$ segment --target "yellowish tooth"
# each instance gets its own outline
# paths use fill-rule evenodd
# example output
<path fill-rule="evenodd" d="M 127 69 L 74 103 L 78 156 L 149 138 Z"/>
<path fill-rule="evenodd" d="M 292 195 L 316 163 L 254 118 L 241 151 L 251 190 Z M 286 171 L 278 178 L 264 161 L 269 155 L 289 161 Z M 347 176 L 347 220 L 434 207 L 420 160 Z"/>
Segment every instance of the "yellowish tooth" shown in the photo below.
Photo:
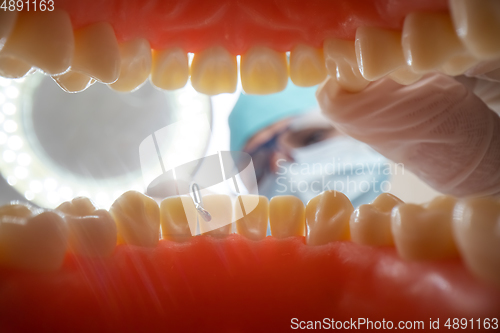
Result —
<path fill-rule="evenodd" d="M 316 85 L 325 80 L 327 74 L 326 70 L 324 57 L 322 49 L 317 49 L 303 44 L 299 44 L 292 49 L 290 53 L 290 78 L 295 85 L 303 87 L 308 87 Z"/>
<path fill-rule="evenodd" d="M 185 86 L 189 77 L 189 62 L 187 53 L 180 48 L 176 47 L 160 51 L 153 51 L 153 58 L 151 74 L 150 78 L 153 85 L 161 89 L 168 90 L 172 90 L 179 89 Z"/>
<path fill-rule="evenodd" d="M 388 193 L 382 193 L 370 204 L 365 204 L 358 207 L 351 216 L 350 221 L 350 228 L 351 238 L 354 243 L 373 246 L 390 246 L 394 245 L 391 229 L 391 211 L 396 205 L 404 203 L 400 199 Z"/>
<path fill-rule="evenodd" d="M 160 205 L 160 219 L 162 235 L 162 238 L 179 242 L 189 240 L 193 234 L 190 230 L 196 231 L 197 212 L 192 198 L 187 196 L 185 197 L 170 197 L 163 200 Z"/>
<path fill-rule="evenodd" d="M 108 211 L 101 209 L 95 211 L 88 215 L 84 216 L 78 216 L 66 215 L 65 217 L 69 230 L 69 248 L 72 253 L 89 257 L 106 257 L 111 255 L 115 248 L 117 241 L 117 227 L 112 217 Z"/>
<path fill-rule="evenodd" d="M 27 218 L 31 217 L 35 214 L 35 210 L 32 206 L 15 201 L 10 204 L 6 205 L 0 207 L 0 218 Z"/>
<path fill-rule="evenodd" d="M 500 203 L 498 199 L 490 198 L 475 198 L 462 201 L 456 205 L 453 218 L 453 230 L 457 246 L 466 265 L 473 273 L 481 278 L 494 283 L 500 286 Z"/>
<path fill-rule="evenodd" d="M 160 216 L 158 204 L 151 198 L 141 193 L 134 191 L 128 191 L 121 195 L 113 204 L 109 210 L 116 223 L 118 231 L 118 244 L 122 243 L 146 247 L 152 247 L 156 246 L 159 240 L 160 226 Z"/>
<path fill-rule="evenodd" d="M 356 55 L 356 51 L 354 41 L 350 41 L 335 39 L 327 39 L 324 43 L 324 53 L 328 74 L 336 78 L 340 86 L 344 89 L 351 92 L 357 92 L 362 90 L 370 83 L 362 75 L 359 69 Z"/>
<path fill-rule="evenodd" d="M 452 230 L 452 219 L 454 206 L 456 201 L 453 197 L 442 196 L 436 198 L 425 207 L 413 204 L 400 204 L 393 209 L 391 219 L 391 224 L 394 240 L 398 254 L 405 260 L 419 261 L 420 260 L 436 260 L 447 259 L 457 257 L 457 250 L 453 239 Z"/>
<path fill-rule="evenodd" d="M 232 55 L 223 47 L 217 46 L 194 54 L 191 66 L 191 82 L 194 89 L 201 93 L 209 95 L 216 95 L 222 93 L 231 93 L 235 92 L 237 84 L 237 65 L 236 56 Z"/>
<path fill-rule="evenodd" d="M 52 271 L 61 268 L 66 251 L 68 242 L 68 228 L 62 217 L 54 212 L 49 211 L 34 215 L 36 212 L 28 207 L 19 207 L 23 205 L 13 205 L 17 207 L 4 207 L 0 208 L 0 265 L 20 269 L 34 271 Z"/>
<path fill-rule="evenodd" d="M 141 86 L 149 76 L 151 72 L 152 61 L 152 57 L 150 45 L 148 41 L 142 38 L 139 38 L 120 44 L 120 56 L 121 60 L 120 73 L 117 81 L 109 85 L 114 90 L 122 92 L 130 92 Z"/>
<path fill-rule="evenodd" d="M 413 71 L 412 70 L 409 66 L 405 66 L 397 69 L 391 73 L 389 75 L 389 79 L 390 78 L 397 83 L 401 84 L 402 85 L 409 85 L 414 83 L 420 80 L 423 76 L 423 74 L 418 74 Z"/>
<path fill-rule="evenodd" d="M 90 215 L 98 209 L 90 199 L 85 197 L 77 197 L 69 201 L 64 202 L 55 209 L 62 212 L 65 214 L 82 217 Z"/>
<path fill-rule="evenodd" d="M 71 63 L 75 45 L 74 42 L 73 32 L 69 15 L 64 11 L 57 9 L 51 12 L 44 12 L 24 11 L 19 13 L 14 28 L 11 33 L 0 54 L 3 57 L 8 57 L 16 59 L 25 63 L 25 64 L 39 68 L 44 72 L 50 75 L 59 74 L 65 72 L 69 67 Z"/>
<path fill-rule="evenodd" d="M 464 53 L 464 54 L 457 55 L 449 59 L 442 65 L 441 70 L 443 73 L 451 76 L 455 76 L 464 74 L 468 70 L 480 62 L 476 58 L 469 54 Z"/>
<path fill-rule="evenodd" d="M 285 196 L 276 196 L 271 199 L 269 205 L 269 219 L 272 236 L 279 238 L 284 238 L 296 236 L 305 236 L 305 209 L 304 205 L 300 199 L 291 195 L 287 195 Z"/>
<path fill-rule="evenodd" d="M 120 49 L 112 27 L 109 23 L 98 23 L 79 29 L 74 32 L 75 40 L 75 50 L 71 70 L 85 74 L 103 83 L 113 83 L 118 79 L 120 72 Z"/>
<path fill-rule="evenodd" d="M 0 50 L 2 49 L 4 45 L 11 33 L 15 25 L 15 23 L 17 19 L 18 12 L 16 11 L 10 11 L 0 10 Z"/>
<path fill-rule="evenodd" d="M 403 50 L 407 63 L 415 73 L 424 73 L 438 68 L 454 55 L 463 53 L 465 49 L 455 32 L 450 16 L 443 13 L 420 13 L 417 12 L 407 15 L 404 22 L 402 36 L 402 42 Z"/>
<path fill-rule="evenodd" d="M 198 218 L 201 234 L 217 237 L 224 237 L 230 234 L 232 229 L 232 203 L 230 197 L 226 195 L 213 194 L 209 195 L 203 196 L 202 200 L 203 208 L 210 213 L 211 219 L 209 222 L 205 221 L 200 215 Z"/>
<path fill-rule="evenodd" d="M 249 94 L 269 94 L 279 92 L 286 88 L 288 81 L 288 67 L 286 54 L 275 51 L 266 47 L 253 47 L 241 56 L 240 71 L 242 86 L 244 91 Z"/>
<path fill-rule="evenodd" d="M 84 91 L 94 83 L 95 83 L 95 80 L 85 74 L 78 72 L 71 71 L 71 70 L 63 74 L 52 77 L 57 84 L 65 91 L 70 93 L 74 93 Z"/>
<path fill-rule="evenodd" d="M 354 209 L 349 199 L 343 193 L 335 191 L 326 191 L 315 197 L 308 202 L 305 213 L 308 230 L 306 241 L 307 245 L 321 245 L 336 241 L 349 240 L 349 219 Z"/>
<path fill-rule="evenodd" d="M 23 61 L 14 58 L 1 56 L 3 55 L 0 51 L 0 76 L 7 78 L 20 78 L 26 76 L 31 70 L 31 66 Z"/>
<path fill-rule="evenodd" d="M 368 27 L 359 27 L 356 32 L 355 45 L 356 53 L 359 69 L 364 78 L 370 81 L 374 81 L 379 79 L 400 67 L 406 65 L 401 44 L 401 32 L 397 31 Z"/>
<path fill-rule="evenodd" d="M 269 216 L 269 200 L 264 196 L 246 195 L 238 196 L 238 197 L 235 203 L 235 212 L 241 212 L 241 218 L 236 221 L 236 225 L 237 233 L 242 235 L 249 239 L 257 241 L 265 238 L 266 236 Z M 246 207 L 253 206 L 256 200 L 258 200 L 257 206 L 252 211 L 243 213 L 241 207 Z"/>
<path fill-rule="evenodd" d="M 449 2 L 449 6 L 455 28 L 458 35 L 464 43 L 469 51 L 479 59 L 490 59 L 500 56 L 500 41 L 498 36 L 500 35 L 500 2 L 497 0 L 454 0 Z"/>

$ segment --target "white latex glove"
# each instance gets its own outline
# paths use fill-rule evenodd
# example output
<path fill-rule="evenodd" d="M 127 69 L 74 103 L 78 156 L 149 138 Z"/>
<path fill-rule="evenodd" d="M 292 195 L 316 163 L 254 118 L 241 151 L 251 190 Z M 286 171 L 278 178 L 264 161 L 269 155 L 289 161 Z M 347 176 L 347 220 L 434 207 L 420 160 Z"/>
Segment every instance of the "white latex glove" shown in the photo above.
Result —
<path fill-rule="evenodd" d="M 450 77 L 440 74 L 430 74 L 415 84 L 408 86 L 402 86 L 387 78 L 370 84 L 367 88 L 358 93 L 350 93 L 341 89 L 334 79 L 329 79 L 318 89 L 317 97 L 324 114 L 333 121 L 335 126 L 343 132 L 370 145 L 376 150 L 393 161 L 404 164 L 405 168 L 411 171 L 432 187 L 441 192 L 461 197 L 475 195 L 500 195 L 500 118 L 472 91 L 480 90 L 486 95 L 492 91 L 491 85 L 481 86 L 476 79 L 465 79 L 465 85 Z"/>

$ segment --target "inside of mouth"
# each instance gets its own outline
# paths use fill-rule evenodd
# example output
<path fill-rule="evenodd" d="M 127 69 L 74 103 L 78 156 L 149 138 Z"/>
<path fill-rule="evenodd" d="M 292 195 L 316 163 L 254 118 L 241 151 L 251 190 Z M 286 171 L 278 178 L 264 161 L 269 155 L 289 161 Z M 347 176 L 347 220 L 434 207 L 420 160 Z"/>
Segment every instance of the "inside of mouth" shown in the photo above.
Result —
<path fill-rule="evenodd" d="M 228 232 L 193 237 L 184 242 L 166 237 L 152 248 L 128 241 L 118 228 L 118 244 L 110 255 L 92 258 L 67 250 L 57 269 L 45 274 L 4 264 L 0 271 L 1 312 L 7 329 L 32 329 L 31 324 L 22 320 L 20 313 L 59 331 L 68 330 L 83 317 L 90 318 L 82 327 L 88 328 L 102 325 L 127 331 L 142 328 L 157 330 L 165 317 L 176 328 L 218 327 L 223 331 L 254 331 L 260 327 L 253 318 L 259 317 L 270 321 L 269 329 L 280 330 L 283 322 L 289 328 L 290 315 L 295 313 L 314 321 L 335 315 L 340 321 L 356 315 L 379 319 L 389 315 L 396 326 L 399 320 L 418 320 L 430 317 L 495 316 L 500 308 L 498 289 L 470 272 L 458 255 L 443 259 L 414 262 L 403 259 L 393 246 L 377 247 L 357 244 L 342 238 L 319 246 L 307 245 L 308 229 L 283 239 L 273 235 L 255 242 L 231 224 Z M 359 76 L 354 78 L 336 77 L 344 88 L 356 91 L 369 82 L 356 59 L 354 43 L 359 26 L 401 32 L 407 15 L 418 12 L 448 15 L 448 1 L 364 1 L 354 4 L 348 1 L 313 1 L 308 8 L 287 2 L 268 4 L 258 1 L 184 1 L 174 2 L 110 1 L 105 4 L 98 2 L 57 1 L 57 10 L 68 14 L 74 32 L 102 22 L 110 23 L 118 47 L 138 39 L 145 40 L 150 47 L 148 72 L 144 79 L 135 79 L 128 93 L 117 92 L 99 83 L 87 86 L 76 94 L 67 94 L 54 84 L 64 73 L 29 74 L 20 80 L 37 82 L 29 97 L 30 110 L 20 122 L 28 130 L 25 146 L 38 148 L 40 167 L 69 173 L 69 178 L 93 183 L 98 197 L 100 186 L 116 187 L 114 198 L 135 187 L 140 167 L 137 159 L 130 155 L 129 145 L 181 118 L 173 104 L 184 93 L 184 99 L 197 99 L 207 115 L 212 107 L 209 95 L 232 92 L 242 88 L 249 93 L 264 94 L 280 92 L 288 84 L 314 86 L 328 76 L 337 76 L 340 67 L 357 68 Z M 152 79 L 156 71 L 174 57 L 185 71 L 166 81 Z M 56 201 L 44 205 L 49 209 L 80 194 L 76 186 L 61 184 Z M 72 141 L 76 131 L 86 129 L 91 145 Z M 300 56 L 314 64 L 308 67 L 302 62 L 292 77 L 292 58 Z M 23 183 L 13 166 L 6 177 L 9 183 Z M 26 199 L 34 198 L 33 183 L 26 183 L 22 191 Z M 252 72 L 254 63 L 263 68 L 277 68 L 274 76 L 268 77 L 264 70 Z M 416 76 L 424 72 L 441 71 L 450 63 L 443 60 L 438 67 L 414 72 Z M 278 82 L 257 90 L 261 78 Z M 197 150 L 206 151 L 208 137 L 201 137 Z M 99 81 L 95 74 L 79 69 L 77 73 Z M 110 133 L 109 118 L 120 133 Z M 63 289 L 69 301 L 50 295 L 59 295 Z M 242 74 L 245 60 L 252 69 Z M 41 186 L 49 188 L 54 184 L 40 180 Z M 46 313 L 64 313 L 64 319 Z M 339 65 L 346 53 L 352 58 Z M 405 65 L 387 71 L 389 76 Z M 60 214 L 63 221 L 72 214 Z M 474 63 L 482 59 L 474 53 Z M 137 51 L 137 60 L 145 56 Z M 252 308 L 242 315 L 244 307 Z"/>

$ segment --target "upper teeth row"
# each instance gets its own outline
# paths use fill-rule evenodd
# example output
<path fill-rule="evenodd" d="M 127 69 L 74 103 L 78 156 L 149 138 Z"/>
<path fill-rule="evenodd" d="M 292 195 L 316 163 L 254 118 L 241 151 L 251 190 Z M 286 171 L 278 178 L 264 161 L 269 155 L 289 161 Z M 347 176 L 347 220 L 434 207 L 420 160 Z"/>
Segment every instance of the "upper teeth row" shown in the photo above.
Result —
<path fill-rule="evenodd" d="M 278 196 L 269 200 L 261 196 L 241 196 L 233 203 L 228 195 L 208 195 L 203 198 L 203 205 L 211 214 L 211 221 L 206 223 L 196 217 L 198 213 L 191 197 L 171 197 L 163 200 L 160 207 L 153 199 L 135 191 L 128 191 L 116 200 L 109 212 L 97 209 L 88 198 L 78 198 L 62 204 L 54 211 L 38 211 L 30 206 L 16 203 L 0 208 L 0 264 L 30 270 L 51 270 L 60 268 L 67 249 L 76 254 L 87 256 L 109 256 L 117 243 L 149 247 L 157 246 L 160 236 L 160 224 L 162 238 L 178 242 L 192 239 L 192 230 L 200 229 L 202 233 L 216 237 L 224 237 L 230 234 L 234 224 L 238 233 L 249 239 L 257 241 L 265 238 L 269 223 L 272 235 L 277 238 L 305 236 L 308 245 L 322 245 L 330 242 L 350 240 L 363 245 L 376 246 L 395 246 L 400 257 L 406 260 L 437 260 L 457 258 L 460 253 L 469 269 L 481 278 L 500 285 L 500 202 L 490 198 L 471 199 L 460 201 L 448 196 L 438 197 L 426 205 L 407 204 L 387 193 L 382 194 L 371 204 L 361 206 L 355 210 L 347 197 L 340 192 L 327 191 L 314 198 L 305 206 L 296 196 Z M 243 209 L 251 200 L 253 210 L 242 214 Z"/>
<path fill-rule="evenodd" d="M 355 41 L 332 39 L 325 40 L 323 49 L 317 49 L 301 44 L 295 46 L 290 52 L 290 56 L 265 47 L 255 46 L 242 55 L 238 65 L 237 57 L 218 45 L 195 54 L 190 65 L 187 52 L 179 48 L 152 51 L 148 42 L 140 38 L 119 44 L 112 27 L 107 23 L 99 23 L 73 31 L 68 14 L 62 10 L 51 12 L 0 12 L 0 76 L 12 78 L 22 77 L 36 67 L 49 75 L 67 92 L 80 92 L 97 81 L 108 84 L 114 89 L 120 91 L 133 91 L 148 79 L 158 88 L 171 90 L 183 87 L 190 77 L 192 86 L 199 92 L 211 95 L 235 91 L 239 78 L 245 92 L 255 94 L 267 94 L 281 91 L 287 86 L 289 76 L 297 86 L 313 86 L 324 80 L 327 74 L 336 77 L 341 86 L 350 91 L 359 91 L 372 81 L 388 75 L 398 83 L 409 84 L 416 81 L 426 72 L 438 70 L 450 75 L 460 75 L 482 60 L 500 57 L 500 2 L 496 0 L 451 0 L 450 5 L 451 15 L 443 13 L 411 13 L 405 19 L 402 31 L 397 31 L 366 27 L 357 28 Z"/>

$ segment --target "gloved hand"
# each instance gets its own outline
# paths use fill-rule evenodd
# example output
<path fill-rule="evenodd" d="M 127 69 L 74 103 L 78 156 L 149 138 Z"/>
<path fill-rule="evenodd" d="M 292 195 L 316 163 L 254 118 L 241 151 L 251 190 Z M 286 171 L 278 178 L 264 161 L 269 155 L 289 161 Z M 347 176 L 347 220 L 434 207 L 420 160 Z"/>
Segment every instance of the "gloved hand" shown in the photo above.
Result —
<path fill-rule="evenodd" d="M 492 82 L 463 77 L 460 82 L 451 77 L 440 74 L 430 74 L 411 86 L 402 86 L 387 78 L 372 83 L 360 93 L 349 93 L 341 89 L 334 79 L 329 79 L 318 89 L 317 96 L 321 109 L 340 131 L 368 144 L 386 157 L 398 163 L 403 163 L 406 168 L 440 192 L 461 197 L 475 195 L 500 195 L 500 118 L 485 102 L 494 107 L 500 105 L 500 84 Z"/>

